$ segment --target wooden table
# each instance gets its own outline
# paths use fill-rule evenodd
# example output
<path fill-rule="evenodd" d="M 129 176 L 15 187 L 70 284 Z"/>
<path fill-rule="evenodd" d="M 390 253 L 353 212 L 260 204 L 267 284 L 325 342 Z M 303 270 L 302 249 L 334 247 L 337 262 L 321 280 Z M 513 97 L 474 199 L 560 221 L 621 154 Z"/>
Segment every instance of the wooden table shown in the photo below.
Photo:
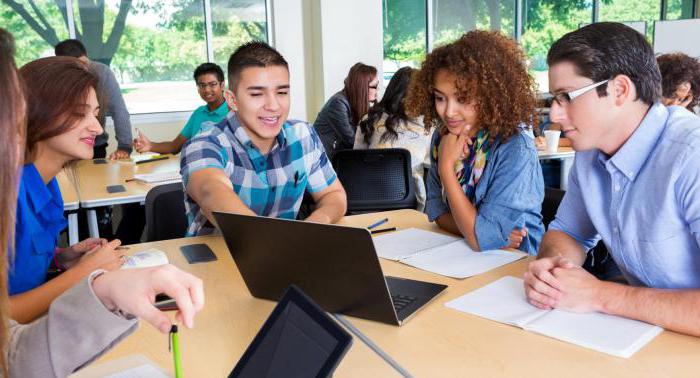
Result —
<path fill-rule="evenodd" d="M 387 260 L 380 260 L 385 274 L 447 284 L 449 289 L 404 325 L 400 327 L 354 318 L 347 318 L 415 377 L 459 376 L 490 377 L 700 377 L 700 339 L 665 331 L 630 359 L 618 358 L 446 308 L 444 303 L 506 275 L 521 277 L 529 258 L 472 278 L 460 280 L 440 276 Z M 182 330 L 180 338 L 185 377 L 222 377 L 228 374 L 274 307 L 274 302 L 253 298 L 246 289 L 221 237 L 210 236 L 133 245 L 129 253 L 156 247 L 168 253 L 171 263 L 202 278 L 205 284 L 206 302 L 204 310 L 198 313 L 194 330 Z M 143 323 L 141 328 L 97 363 L 135 354 L 143 354 L 166 370 L 172 372 L 172 360 L 168 350 L 167 336 L 160 334 L 149 325 Z M 391 368 L 356 338 L 350 350 L 335 372 L 338 377 L 375 377 L 398 376 Z M 340 222 L 346 225 L 365 226 L 384 217 L 390 218 L 386 226 L 400 229 L 414 227 L 437 231 L 436 226 L 429 223 L 424 215 L 412 210 L 396 211 L 347 217 Z M 179 245 L 206 242 L 218 256 L 218 261 L 188 266 L 178 249 Z"/>
<path fill-rule="evenodd" d="M 539 160 L 561 160 L 560 175 L 560 187 L 562 190 L 566 190 L 568 186 L 568 179 L 571 169 L 573 165 L 575 155 L 575 151 L 570 147 L 559 147 L 557 152 L 538 151 L 538 156 Z"/>
<path fill-rule="evenodd" d="M 67 167 L 60 171 L 56 177 L 64 204 L 64 212 L 68 212 L 68 235 L 69 245 L 73 245 L 79 241 L 77 211 L 79 207 L 79 198 L 75 183 L 73 171 L 71 167 Z"/>
<path fill-rule="evenodd" d="M 145 173 L 179 172 L 179 155 L 170 155 L 169 159 L 140 164 L 136 164 L 130 161 L 106 160 L 106 164 L 95 164 L 93 160 L 85 160 L 77 162 L 74 168 L 80 201 L 80 206 L 88 209 L 88 224 L 91 237 L 99 237 L 95 207 L 132 203 L 139 203 L 144 201 L 148 191 L 156 185 L 148 184 L 137 181 L 126 182 L 127 179 L 133 178 L 134 174 Z M 118 193 L 108 193 L 106 187 L 112 185 L 123 185 L 126 191 Z"/>

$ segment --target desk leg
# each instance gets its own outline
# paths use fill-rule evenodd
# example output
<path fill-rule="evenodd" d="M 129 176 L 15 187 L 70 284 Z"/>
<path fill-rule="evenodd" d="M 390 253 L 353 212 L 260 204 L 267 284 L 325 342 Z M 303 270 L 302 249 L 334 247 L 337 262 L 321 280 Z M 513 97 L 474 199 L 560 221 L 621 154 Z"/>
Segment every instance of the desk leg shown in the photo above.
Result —
<path fill-rule="evenodd" d="M 68 214 L 68 237 L 69 245 L 71 246 L 79 242 L 79 232 L 78 217 L 77 212 L 72 212 Z"/>
<path fill-rule="evenodd" d="M 560 188 L 565 191 L 567 190 L 568 186 L 568 180 L 570 172 L 574 162 L 574 157 L 569 157 L 571 158 L 566 158 L 561 160 L 560 181 Z"/>
<path fill-rule="evenodd" d="M 88 218 L 88 222 L 90 237 L 95 238 L 99 238 L 99 230 L 97 221 L 96 210 L 94 209 L 88 209 L 87 214 Z"/>

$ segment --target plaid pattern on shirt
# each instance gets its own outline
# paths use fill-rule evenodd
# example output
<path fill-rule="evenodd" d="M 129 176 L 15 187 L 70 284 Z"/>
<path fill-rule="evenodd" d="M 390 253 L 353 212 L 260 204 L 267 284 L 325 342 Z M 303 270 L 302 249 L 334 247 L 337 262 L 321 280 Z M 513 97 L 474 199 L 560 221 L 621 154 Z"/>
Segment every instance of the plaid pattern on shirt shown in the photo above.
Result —
<path fill-rule="evenodd" d="M 249 138 L 245 130 L 240 124 L 235 112 L 231 112 L 223 122 L 206 128 L 185 144 L 181 154 L 181 171 L 185 193 L 185 200 L 188 222 L 188 236 L 197 235 L 207 221 L 199 206 L 187 193 L 186 188 L 190 175 L 199 170 L 209 168 L 221 169 L 230 180 L 237 195 L 257 215 L 290 219 L 295 219 L 300 207 L 304 192 L 314 193 L 325 189 L 335 181 L 336 174 L 329 161 L 321 141 L 311 125 L 304 122 L 289 120 L 284 123 L 275 144 L 267 155 L 262 155 Z"/>

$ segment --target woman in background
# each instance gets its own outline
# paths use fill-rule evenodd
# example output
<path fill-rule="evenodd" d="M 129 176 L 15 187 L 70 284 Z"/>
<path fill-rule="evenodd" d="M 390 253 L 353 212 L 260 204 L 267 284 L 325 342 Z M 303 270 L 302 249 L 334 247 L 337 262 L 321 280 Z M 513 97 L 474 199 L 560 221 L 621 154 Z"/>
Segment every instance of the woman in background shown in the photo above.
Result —
<path fill-rule="evenodd" d="M 18 183 L 22 165 L 22 155 L 26 132 L 25 128 L 27 107 L 22 83 L 17 73 L 14 61 L 14 42 L 10 33 L 0 28 L 0 91 L 0 188 L 3 194 L 0 198 L 0 375 L 6 377 L 64 377 L 92 362 L 137 328 L 137 318 L 142 317 L 163 333 L 167 333 L 171 325 L 170 318 L 153 306 L 156 294 L 165 293 L 175 299 L 179 308 L 176 318 L 190 328 L 194 325 L 194 314 L 203 308 L 204 302 L 203 286 L 201 280 L 170 265 L 153 268 L 108 272 L 97 270 L 61 295 L 52 303 L 47 315 L 29 324 L 21 325 L 10 319 L 8 304 L 8 263 L 14 260 L 7 252 L 13 248 Z"/>
<path fill-rule="evenodd" d="M 415 70 L 409 67 L 403 67 L 396 72 L 390 81 L 381 100 L 369 110 L 367 117 L 360 124 L 355 136 L 354 149 L 361 149 L 402 148 L 407 149 L 411 154 L 412 175 L 418 204 L 418 210 L 424 210 L 426 196 L 424 180 L 424 163 L 429 161 L 430 142 L 432 135 L 432 130 L 426 131 L 421 119 L 414 119 L 407 116 L 404 105 L 404 99 L 410 84 L 412 74 Z"/>
<path fill-rule="evenodd" d="M 336 150 L 353 148 L 357 125 L 366 115 L 371 104 L 376 101 L 379 82 L 376 68 L 362 63 L 356 63 L 351 68 L 344 82 L 344 88 L 335 94 L 328 100 L 319 113 L 314 123 L 314 127 L 320 138 L 329 157 L 331 157 Z"/>
<path fill-rule="evenodd" d="M 682 53 L 673 53 L 671 54 L 665 54 L 657 57 L 657 62 L 659 66 L 662 77 L 662 102 L 667 106 L 675 105 L 684 107 L 693 112 L 695 107 L 700 103 L 700 61 Z"/>

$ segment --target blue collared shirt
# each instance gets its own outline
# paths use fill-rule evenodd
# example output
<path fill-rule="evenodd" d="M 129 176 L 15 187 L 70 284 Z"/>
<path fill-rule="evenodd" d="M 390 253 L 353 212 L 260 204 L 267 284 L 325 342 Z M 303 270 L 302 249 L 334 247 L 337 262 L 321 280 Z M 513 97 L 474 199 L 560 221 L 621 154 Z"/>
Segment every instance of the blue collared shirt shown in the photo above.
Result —
<path fill-rule="evenodd" d="M 229 111 L 228 105 L 225 100 L 219 107 L 212 111 L 211 112 L 206 104 L 195 109 L 180 133 L 184 138 L 188 140 L 195 136 L 202 129 L 219 123 L 225 119 Z"/>
<path fill-rule="evenodd" d="M 18 194 L 16 217 L 14 263 L 9 269 L 9 295 L 16 295 L 33 289 L 46 282 L 47 272 L 54 255 L 59 233 L 68 226 L 63 214 L 63 201 L 56 178 L 52 179 L 47 185 L 43 181 L 34 164 L 27 164 L 23 168 Z"/>
<path fill-rule="evenodd" d="M 516 228 L 527 227 L 528 235 L 522 242 L 519 249 L 530 254 L 536 253 L 544 231 L 541 214 L 541 207 L 544 196 L 544 183 L 533 138 L 526 130 L 522 131 L 504 142 L 496 141 L 492 148 L 482 175 L 476 187 L 474 205 L 477 210 L 475 229 L 476 237 L 481 250 L 499 249 L 507 246 L 510 233 Z M 427 197 L 425 211 L 431 222 L 451 210 L 443 197 L 443 188 L 439 177 L 437 163 L 431 153 L 431 164 L 426 182 Z M 431 144 L 431 150 L 435 149 L 439 138 L 439 133 L 435 131 Z"/>
<path fill-rule="evenodd" d="M 679 106 L 667 107 L 657 104 L 652 106 L 639 126 L 623 146 L 611 158 L 598 150 L 577 152 L 569 180 L 569 186 L 555 218 L 549 228 L 566 232 L 589 250 L 601 239 L 629 283 L 636 286 L 675 289 L 700 288 L 700 118 Z"/>
<path fill-rule="evenodd" d="M 305 191 L 312 193 L 318 192 L 330 186 L 336 179 L 336 174 L 329 161 L 319 137 L 309 124 L 299 121 L 288 121 L 284 123 L 272 149 L 265 156 L 254 146 L 246 131 L 240 124 L 235 112 L 231 112 L 224 121 L 202 131 L 184 145 L 181 155 L 181 171 L 185 190 L 190 176 L 196 171 L 207 168 L 221 169 L 230 180 L 236 193 L 245 205 L 258 215 L 290 219 L 296 218 Z M 188 220 L 188 236 L 197 235 L 207 220 L 197 203 L 186 194 L 185 202 Z"/>

